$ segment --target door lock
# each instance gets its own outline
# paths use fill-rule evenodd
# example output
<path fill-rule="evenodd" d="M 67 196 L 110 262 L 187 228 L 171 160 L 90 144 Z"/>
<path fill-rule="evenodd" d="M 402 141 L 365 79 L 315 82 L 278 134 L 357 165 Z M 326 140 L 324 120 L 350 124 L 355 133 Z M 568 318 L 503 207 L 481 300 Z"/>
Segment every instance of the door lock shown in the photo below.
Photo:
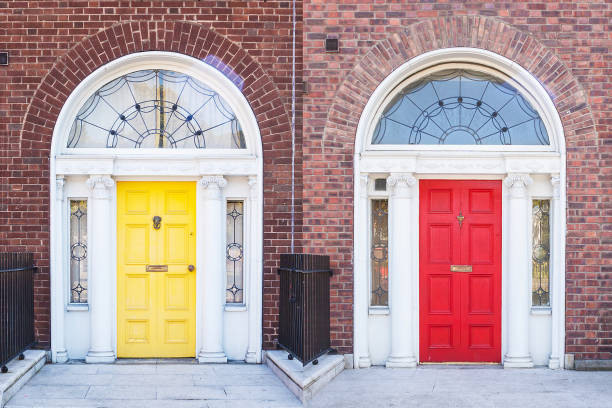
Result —
<path fill-rule="evenodd" d="M 192 272 L 195 270 L 195 266 L 193 265 L 189 265 L 188 268 L 189 271 Z"/>

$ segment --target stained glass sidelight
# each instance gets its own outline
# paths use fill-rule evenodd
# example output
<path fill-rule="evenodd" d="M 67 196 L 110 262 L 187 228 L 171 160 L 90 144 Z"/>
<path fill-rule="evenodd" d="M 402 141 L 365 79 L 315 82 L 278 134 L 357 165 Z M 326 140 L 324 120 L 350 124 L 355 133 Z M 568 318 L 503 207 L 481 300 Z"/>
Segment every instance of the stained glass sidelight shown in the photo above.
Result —
<path fill-rule="evenodd" d="M 96 91 L 84 104 L 78 113 L 71 128 L 67 144 L 67 148 L 221 148 L 242 149 L 246 147 L 242 129 L 232 109 L 220 95 L 195 78 L 178 72 L 163 70 L 141 70 L 124 75 L 106 84 Z"/>
<path fill-rule="evenodd" d="M 516 88 L 509 83 L 493 76 L 470 70 L 453 69 L 438 72 L 410 84 L 399 93 L 384 111 L 375 129 L 371 144 L 418 144 L 431 145 L 436 144 L 459 145 L 550 145 L 549 138 L 545 127 L 538 113 Z"/>
<path fill-rule="evenodd" d="M 70 202 L 70 286 L 71 293 L 70 298 L 70 303 L 87 303 L 88 297 L 87 248 L 87 200 L 78 200 L 72 199 Z"/>
<path fill-rule="evenodd" d="M 227 205 L 226 232 L 227 236 L 226 253 L 226 271 L 227 275 L 226 296 L 226 303 L 243 303 L 243 272 L 244 260 L 243 247 L 244 243 L 243 232 L 243 226 L 244 214 L 243 207 L 244 205 L 242 201 L 228 201 Z"/>
<path fill-rule="evenodd" d="M 533 242 L 532 257 L 532 306 L 550 306 L 550 205 L 550 200 L 533 200 L 532 206 L 533 226 L 532 238 Z"/>
<path fill-rule="evenodd" d="M 372 200 L 371 225 L 371 294 L 371 306 L 388 306 L 388 201 L 381 199 L 379 200 Z"/>

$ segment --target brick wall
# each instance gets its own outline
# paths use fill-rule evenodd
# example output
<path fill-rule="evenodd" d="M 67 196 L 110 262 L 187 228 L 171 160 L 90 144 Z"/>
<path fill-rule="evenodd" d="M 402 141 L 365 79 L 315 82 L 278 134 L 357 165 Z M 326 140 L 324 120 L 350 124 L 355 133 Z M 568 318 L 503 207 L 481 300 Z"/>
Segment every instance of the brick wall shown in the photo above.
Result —
<path fill-rule="evenodd" d="M 302 97 L 298 98 L 296 166 L 296 250 L 329 254 L 332 259 L 332 346 L 344 353 L 352 352 L 352 248 L 353 146 L 357 121 L 370 94 L 385 76 L 412 56 L 434 49 L 452 46 L 480 47 L 507 56 L 527 68 L 545 85 L 558 108 L 565 129 L 568 154 L 567 351 L 580 359 L 612 358 L 612 282 L 611 169 L 610 72 L 610 20 L 612 13 L 610 2 L 546 2 L 412 1 L 380 2 L 348 0 L 341 2 L 308 0 L 303 4 L 304 32 L 298 23 L 297 72 L 301 83 L 303 38 L 304 71 L 309 90 L 303 97 L 304 124 L 301 119 Z M 52 128 L 63 101 L 80 80 L 102 64 L 127 53 L 143 50 L 171 50 L 202 58 L 213 53 L 246 79 L 244 93 L 254 109 L 262 131 L 264 156 L 264 347 L 272 347 L 277 328 L 278 286 L 276 271 L 279 253 L 290 251 L 290 167 L 291 1 L 200 1 L 0 1 L 0 49 L 10 51 L 11 66 L 0 68 L 0 250 L 34 251 L 41 269 L 36 282 L 36 330 L 40 345 L 49 345 L 48 218 L 49 183 L 48 158 Z M 327 35 L 341 39 L 339 54 L 325 54 L 323 40 Z M 302 0 L 296 2 L 301 23 Z"/>
<path fill-rule="evenodd" d="M 612 58 L 611 24 L 612 4 L 600 0 L 588 3 L 547 1 L 496 2 L 466 1 L 414 1 L 374 2 L 366 0 L 349 0 L 341 2 L 307 0 L 304 4 L 304 77 L 310 88 L 304 99 L 303 235 L 305 250 L 330 254 L 335 272 L 332 287 L 332 344 L 342 352 L 352 352 L 352 252 L 353 158 L 356 127 L 365 104 L 377 85 L 394 69 L 416 55 L 439 48 L 468 46 L 490 50 L 518 62 L 543 83 L 557 107 L 564 126 L 567 148 L 568 204 L 567 217 L 567 352 L 576 354 L 577 359 L 612 359 L 612 161 L 610 155 L 612 144 L 612 122 L 610 118 Z M 340 39 L 340 53 L 324 53 L 325 36 Z"/>
<path fill-rule="evenodd" d="M 83 78 L 107 62 L 129 53 L 148 50 L 176 51 L 202 59 L 209 55 L 215 55 L 245 81 L 243 91 L 260 124 L 264 155 L 264 346 L 271 347 L 277 328 L 278 289 L 276 269 L 280 253 L 290 251 L 290 174 L 291 142 L 290 134 L 292 51 L 292 2 L 265 0 L 257 1 L 0 1 L 0 50 L 9 50 L 10 66 L 0 68 L 0 226 L 0 251 L 33 251 L 40 269 L 35 284 L 35 300 L 36 338 L 41 346 L 48 347 L 50 338 L 49 281 L 49 151 L 53 128 L 60 109 L 69 94 Z M 297 230 L 299 239 L 301 195 L 301 149 L 297 149 Z M 301 21 L 297 33 L 297 74 L 301 74 Z M 297 143 L 301 141 L 301 116 L 297 116 Z M 301 19 L 301 1 L 297 1 L 299 19 Z"/>

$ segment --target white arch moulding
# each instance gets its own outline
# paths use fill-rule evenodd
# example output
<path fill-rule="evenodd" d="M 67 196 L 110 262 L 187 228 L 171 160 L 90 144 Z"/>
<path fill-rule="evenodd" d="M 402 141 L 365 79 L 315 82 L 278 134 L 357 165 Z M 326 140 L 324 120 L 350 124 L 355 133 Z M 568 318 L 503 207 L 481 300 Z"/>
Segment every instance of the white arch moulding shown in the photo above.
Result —
<path fill-rule="evenodd" d="M 354 160 L 354 261 L 354 368 L 373 365 L 414 367 L 419 361 L 419 338 L 418 179 L 509 179 L 503 187 L 502 220 L 502 328 L 501 361 L 505 367 L 543 365 L 555 368 L 564 368 L 565 312 L 565 252 L 566 164 L 564 132 L 556 107 L 545 89 L 532 74 L 511 60 L 486 50 L 471 48 L 446 48 L 425 53 L 409 60 L 386 77 L 374 91 L 361 114 L 356 133 Z M 516 87 L 540 115 L 550 137 L 550 146 L 418 145 L 370 145 L 373 131 L 387 103 L 402 90 L 404 84 L 437 71 L 452 67 L 477 69 L 503 78 Z M 510 183 L 517 175 L 526 180 L 527 197 L 533 199 L 546 198 L 551 200 L 551 307 L 543 308 L 520 305 L 527 313 L 519 318 L 522 327 L 528 327 L 527 333 L 509 333 L 509 319 L 517 319 L 516 305 L 509 307 L 508 253 L 517 250 L 507 237 Z M 389 295 L 389 307 L 370 307 L 370 199 L 390 197 L 390 193 L 374 190 L 374 179 L 392 177 L 390 185 L 399 179 L 414 178 L 410 216 L 410 234 L 405 241 L 413 243 L 411 247 L 400 247 L 405 244 L 389 243 L 390 257 L 394 249 L 408 251 L 410 260 L 409 277 L 397 281 L 406 286 L 400 289 L 410 297 L 410 306 L 403 311 L 404 316 L 393 318 L 393 290 Z M 508 344 L 517 336 L 528 342 L 528 356 L 515 356 Z M 394 356 L 393 341 L 407 345 L 410 350 L 400 357 Z M 393 209 L 390 202 L 389 237 L 393 236 Z M 397 338 L 402 329 L 394 326 L 402 320 L 410 326 Z M 389 274 L 390 288 L 393 281 L 392 259 Z M 523 266 L 531 277 L 531 264 Z M 531 219 L 528 215 L 524 222 L 531 226 Z M 410 187 L 411 183 L 404 183 L 402 188 Z M 524 214 L 532 214 L 526 207 Z M 529 236 L 525 245 L 532 243 Z"/>
<path fill-rule="evenodd" d="M 222 73 L 205 62 L 186 55 L 170 52 L 152 51 L 125 55 L 97 69 L 80 83 L 70 95 L 62 108 L 54 128 L 50 156 L 51 292 L 51 345 L 53 362 L 64 362 L 71 358 L 85 358 L 91 362 L 112 362 L 117 354 L 116 209 L 116 181 L 199 181 L 196 203 L 196 271 L 205 271 L 206 261 L 203 257 L 202 227 L 204 218 L 212 215 L 203 213 L 206 187 L 211 179 L 217 180 L 224 200 L 243 199 L 245 208 L 244 231 L 245 262 L 244 267 L 244 304 L 204 305 L 203 295 L 206 285 L 204 273 L 196 273 L 196 356 L 203 362 L 217 362 L 232 359 L 261 363 L 262 264 L 263 198 L 263 166 L 261 137 L 255 114 L 239 88 Z M 147 69 L 171 70 L 189 75 L 202 82 L 223 97 L 241 123 L 247 149 L 136 149 L 114 148 L 66 148 L 66 142 L 70 128 L 79 109 L 91 94 L 113 79 L 132 72 Z M 104 295 L 90 285 L 90 304 L 81 305 L 69 303 L 68 201 L 71 197 L 93 199 L 104 188 L 108 189 L 109 213 L 106 219 L 109 257 L 96 267 L 96 272 L 106 271 L 108 298 L 104 300 L 102 310 L 97 306 Z M 97 333 L 91 327 L 94 315 L 105 322 L 104 336 L 110 336 L 102 349 L 92 343 L 91 333 Z M 220 310 L 216 323 L 216 333 L 203 328 L 203 314 L 208 315 L 209 306 Z M 215 287 L 219 292 L 217 298 L 225 299 L 225 261 L 217 272 L 222 275 L 223 287 Z M 221 221 L 215 235 L 221 242 L 225 241 L 225 221 Z M 203 349 L 203 344 L 221 344 L 223 349 L 212 352 Z M 102 245 L 94 236 L 88 244 L 93 252 Z M 225 206 L 216 206 L 224 210 L 216 215 L 225 220 Z M 88 220 L 88 232 L 94 225 L 93 214 Z M 89 262 L 88 273 L 91 278 L 92 266 Z M 94 273 L 92 285 L 97 283 Z"/>

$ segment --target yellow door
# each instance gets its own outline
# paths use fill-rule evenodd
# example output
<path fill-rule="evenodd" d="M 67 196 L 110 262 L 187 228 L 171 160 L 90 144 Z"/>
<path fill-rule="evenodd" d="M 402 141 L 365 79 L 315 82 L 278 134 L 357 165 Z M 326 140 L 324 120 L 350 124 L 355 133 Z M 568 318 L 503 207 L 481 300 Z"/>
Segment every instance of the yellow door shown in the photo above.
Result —
<path fill-rule="evenodd" d="M 195 271 L 189 265 L 195 265 L 195 182 L 118 182 L 117 241 L 118 245 L 117 258 L 118 357 L 195 357 Z"/>

